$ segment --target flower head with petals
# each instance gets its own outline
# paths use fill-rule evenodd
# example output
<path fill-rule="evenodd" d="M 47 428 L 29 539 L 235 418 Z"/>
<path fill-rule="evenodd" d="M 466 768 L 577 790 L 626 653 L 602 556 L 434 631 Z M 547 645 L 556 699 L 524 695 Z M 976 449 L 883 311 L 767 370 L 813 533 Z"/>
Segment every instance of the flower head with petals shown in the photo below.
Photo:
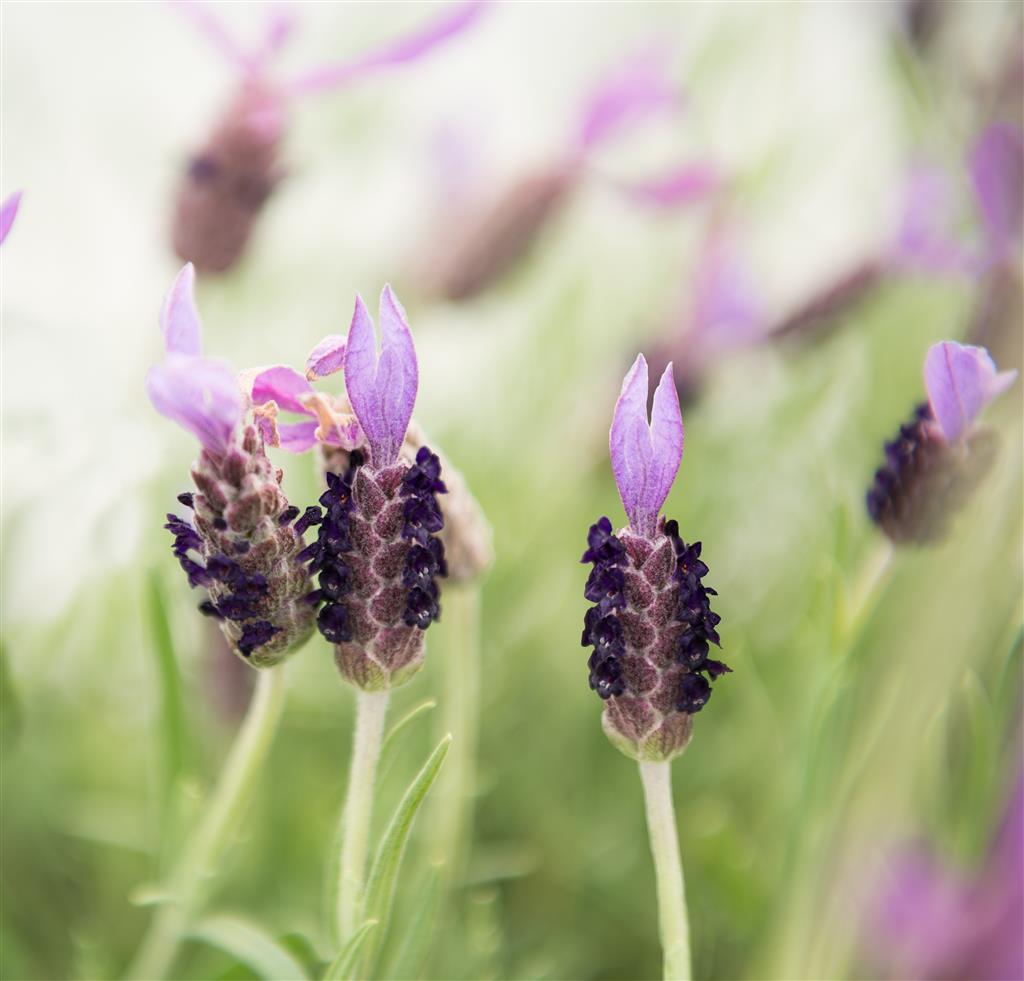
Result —
<path fill-rule="evenodd" d="M 925 360 L 924 377 L 931 410 L 947 441 L 955 442 L 964 436 L 977 416 L 986 405 L 1009 388 L 1017 377 L 1017 371 L 998 372 L 992 358 L 985 349 L 948 341 L 935 344 L 929 350 Z"/>

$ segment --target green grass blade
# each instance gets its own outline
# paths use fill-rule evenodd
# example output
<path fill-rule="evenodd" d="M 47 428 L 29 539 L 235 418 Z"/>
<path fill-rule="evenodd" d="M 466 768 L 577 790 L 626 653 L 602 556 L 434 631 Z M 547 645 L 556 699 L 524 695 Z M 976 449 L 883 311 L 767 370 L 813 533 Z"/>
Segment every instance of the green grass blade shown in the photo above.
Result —
<path fill-rule="evenodd" d="M 160 576 L 151 570 L 147 584 L 147 613 L 153 653 L 158 667 L 160 702 L 160 737 L 162 762 L 161 813 L 166 817 L 179 779 L 185 765 L 186 747 L 186 722 L 181 681 Z"/>
<path fill-rule="evenodd" d="M 353 969 L 365 941 L 377 925 L 377 920 L 367 920 L 359 928 L 346 944 L 324 974 L 324 981 L 339 981 L 349 976 Z"/>
<path fill-rule="evenodd" d="M 396 978 L 421 977 L 435 931 L 437 926 L 439 901 L 441 893 L 443 865 L 437 864 L 429 869 L 424 883 L 417 893 L 417 901 L 414 913 L 405 927 L 401 944 L 384 972 L 383 977 Z"/>
<path fill-rule="evenodd" d="M 382 939 L 386 935 L 397 880 L 407 841 L 415 818 L 426 796 L 437 777 L 451 744 L 452 738 L 450 734 L 442 739 L 412 782 L 399 803 L 381 842 L 367 881 L 365 913 L 381 925 L 367 948 L 363 962 L 366 967 L 371 968 Z M 368 968 L 362 974 L 369 975 Z"/>
<path fill-rule="evenodd" d="M 306 981 L 308 976 L 303 967 L 289 951 L 259 927 L 239 917 L 224 915 L 205 917 L 190 930 L 191 936 L 224 951 L 269 981 Z"/>

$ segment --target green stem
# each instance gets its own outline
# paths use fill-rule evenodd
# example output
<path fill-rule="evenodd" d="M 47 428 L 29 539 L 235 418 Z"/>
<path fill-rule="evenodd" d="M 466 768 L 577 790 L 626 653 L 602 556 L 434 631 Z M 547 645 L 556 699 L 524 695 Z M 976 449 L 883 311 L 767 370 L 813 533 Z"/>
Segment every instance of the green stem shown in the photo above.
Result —
<path fill-rule="evenodd" d="M 359 690 L 357 694 L 355 730 L 347 793 L 342 815 L 341 848 L 337 894 L 336 923 L 339 943 L 343 946 L 360 926 L 365 886 L 365 878 L 376 769 L 381 748 L 384 724 L 390 691 L 368 692 Z"/>
<path fill-rule="evenodd" d="M 659 929 L 663 952 L 663 977 L 668 981 L 689 981 L 691 975 L 688 919 L 683 876 L 672 797 L 670 761 L 640 762 L 639 767 L 644 790 L 649 835 L 656 876 L 659 916 Z"/>
<path fill-rule="evenodd" d="M 285 688 L 283 667 L 260 670 L 256 689 L 244 720 L 227 759 L 215 790 L 194 833 L 186 843 L 171 879 L 167 898 L 160 906 L 127 974 L 130 978 L 159 979 L 167 974 L 180 943 L 200 907 L 204 892 L 231 833 L 237 826 L 256 779 L 264 763 L 283 709 Z"/>

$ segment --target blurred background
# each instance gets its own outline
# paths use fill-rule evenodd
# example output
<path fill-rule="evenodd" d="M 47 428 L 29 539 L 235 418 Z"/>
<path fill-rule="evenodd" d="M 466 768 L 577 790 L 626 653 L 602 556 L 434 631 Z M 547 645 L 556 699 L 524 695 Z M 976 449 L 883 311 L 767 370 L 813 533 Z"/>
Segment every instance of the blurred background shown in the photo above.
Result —
<path fill-rule="evenodd" d="M 921 258 L 907 243 L 908 182 L 925 167 L 942 185 L 925 214 L 968 250 L 984 236 L 967 161 L 986 125 L 1022 126 L 1022 10 L 1005 3 L 496 3 L 463 32 L 415 62 L 295 102 L 279 157 L 284 176 L 262 210 L 238 264 L 198 282 L 207 353 L 241 366 L 302 362 L 323 335 L 346 332 L 354 298 L 392 284 L 408 310 L 421 364 L 417 418 L 465 475 L 494 529 L 495 564 L 482 583 L 477 784 L 469 859 L 428 953 L 413 971 L 394 949 L 384 960 L 398 976 L 449 978 L 651 978 L 661 975 L 653 876 L 636 767 L 605 740 L 581 645 L 585 531 L 602 514 L 624 523 L 607 456 L 607 431 L 619 383 L 637 351 L 676 361 L 687 435 L 683 465 L 665 512 L 704 547 L 731 674 L 720 681 L 673 776 L 698 978 L 989 976 L 967 962 L 918 967 L 888 941 L 876 918 L 911 847 L 965 882 L 982 875 L 1020 767 L 1022 452 L 1020 383 L 986 412 L 1000 455 L 940 546 L 898 550 L 879 577 L 886 542 L 863 506 L 883 446 L 923 398 L 922 361 L 931 342 L 983 337 L 1002 369 L 1020 367 L 1020 251 L 994 274 Z M 0 974 L 8 978 L 107 978 L 123 973 L 152 913 L 144 903 L 174 842 L 159 805 L 160 776 L 175 753 L 177 826 L 198 814 L 244 710 L 251 680 L 196 608 L 161 525 L 188 482 L 195 441 L 152 411 L 142 386 L 147 367 L 162 358 L 157 311 L 179 266 L 170 235 L 180 177 L 239 87 L 238 73 L 174 4 L 7 3 L 2 6 L 2 196 L 25 189 L 19 216 L 3 248 L 2 875 Z M 328 850 L 346 782 L 353 701 L 319 635 L 290 660 L 285 721 L 210 906 L 243 914 L 299 948 L 328 956 L 323 899 Z M 612 70 L 656 46 L 679 102 L 594 147 L 573 172 L 571 192 L 533 223 L 482 220 L 517 181 L 558 167 L 574 147 L 587 99 Z M 443 4 L 294 4 L 295 31 L 272 68 L 283 76 L 372 49 L 439 16 Z M 441 733 L 449 623 L 431 629 L 427 669 L 394 697 L 393 718 L 429 696 L 440 706 L 418 718 L 379 792 L 381 822 Z M 511 255 L 479 290 L 444 289 L 431 269 L 457 249 Z M 399 883 L 397 923 L 415 914 L 428 885 L 424 814 Z M 174 973 L 189 978 L 256 976 L 221 950 L 189 942 Z M 247 46 L 257 44 L 275 7 L 230 2 L 211 6 Z M 315 460 L 271 450 L 300 506 L 317 498 Z M 727 312 L 707 316 L 699 302 L 713 273 L 726 283 Z M 179 739 L 168 749 L 167 704 L 180 705 Z M 181 698 L 158 653 L 161 643 L 174 652 Z M 683 167 L 690 191 L 662 182 Z"/>

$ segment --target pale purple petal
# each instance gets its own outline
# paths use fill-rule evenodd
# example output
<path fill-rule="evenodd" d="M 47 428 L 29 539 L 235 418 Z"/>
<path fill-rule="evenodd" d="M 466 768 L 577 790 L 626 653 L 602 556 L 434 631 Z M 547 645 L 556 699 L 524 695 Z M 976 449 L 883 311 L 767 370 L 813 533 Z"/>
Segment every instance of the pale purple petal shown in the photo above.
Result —
<path fill-rule="evenodd" d="M 234 374 L 226 364 L 208 359 L 171 354 L 165 364 L 152 367 L 147 375 L 146 386 L 151 402 L 159 413 L 173 420 L 197 437 L 204 447 L 217 454 L 225 453 L 242 418 L 243 405 Z"/>
<path fill-rule="evenodd" d="M 22 196 L 23 192 L 19 190 L 14 192 L 5 199 L 0 207 L 0 245 L 4 242 L 15 220 Z"/>
<path fill-rule="evenodd" d="M 381 333 L 381 355 L 377 370 L 377 386 L 382 406 L 382 414 L 389 436 L 395 443 L 395 454 L 403 441 L 411 418 L 418 388 L 418 366 L 412 337 L 405 312 L 390 286 L 386 285 L 381 294 L 379 310 Z"/>
<path fill-rule="evenodd" d="M 283 423 L 277 425 L 277 430 L 280 448 L 293 453 L 302 453 L 314 446 L 318 442 L 315 434 L 319 424 L 316 420 L 294 423 Z"/>
<path fill-rule="evenodd" d="M 305 377 L 290 367 L 283 365 L 277 365 L 260 372 L 253 381 L 252 402 L 258 405 L 274 400 L 280 409 L 309 416 L 309 411 L 298 398 L 302 395 L 311 392 L 312 388 Z"/>
<path fill-rule="evenodd" d="M 470 0 L 457 5 L 412 34 L 387 44 L 380 49 L 352 60 L 321 67 L 298 77 L 286 84 L 285 91 L 293 95 L 310 95 L 336 88 L 379 70 L 402 65 L 416 60 L 473 25 L 490 5 L 489 0 Z"/>
<path fill-rule="evenodd" d="M 994 258 L 1004 259 L 1018 247 L 1024 224 L 1024 136 L 1016 127 L 1006 124 L 992 124 L 984 131 L 973 147 L 970 158 L 970 169 L 975 191 L 985 224 L 989 246 Z"/>
<path fill-rule="evenodd" d="M 648 423 L 647 407 L 648 391 L 648 371 L 646 361 L 641 353 L 625 378 L 614 412 L 609 441 L 612 468 L 625 511 L 633 528 L 643 534 L 654 534 L 659 512 L 670 490 L 680 464 L 684 439 L 682 420 L 670 364 L 666 369 L 655 393 L 652 422 Z"/>
<path fill-rule="evenodd" d="M 637 203 L 662 208 L 669 208 L 683 206 L 705 198 L 722 187 L 723 181 L 717 170 L 708 163 L 693 163 L 684 165 L 675 171 L 637 182 L 619 182 L 618 187 L 629 198 Z"/>
<path fill-rule="evenodd" d="M 985 349 L 951 342 L 940 342 L 931 347 L 925 359 L 924 374 L 926 388 L 933 413 L 948 441 L 956 441 L 963 435 L 984 406 L 1008 388 L 1016 378 L 1016 371 L 997 373 L 996 366 Z"/>
<path fill-rule="evenodd" d="M 378 361 L 373 325 L 362 299 L 358 297 L 345 351 L 345 381 L 349 400 L 369 443 L 372 463 L 380 469 L 396 460 L 410 419 L 418 385 L 418 371 L 412 339 L 404 312 L 388 286 L 381 295 L 380 311 L 382 350 Z"/>
<path fill-rule="evenodd" d="M 270 62 L 278 55 L 295 29 L 297 19 L 292 12 L 283 6 L 273 9 L 268 18 L 261 46 L 252 56 L 251 60 L 254 72 L 261 72 L 265 71 Z"/>
<path fill-rule="evenodd" d="M 346 340 L 345 335 L 330 335 L 322 340 L 311 352 L 306 361 L 306 378 L 310 380 L 326 377 L 343 369 Z"/>
<path fill-rule="evenodd" d="M 935 274 L 961 274 L 976 271 L 977 258 L 958 240 L 953 212 L 954 193 L 947 175 L 932 168 L 917 166 L 911 172 L 904 188 L 901 214 L 889 261 L 895 266 L 908 271 Z"/>
<path fill-rule="evenodd" d="M 647 50 L 634 57 L 608 74 L 596 87 L 585 105 L 580 126 L 579 144 L 582 150 L 588 151 L 616 136 L 627 128 L 654 115 L 679 109 L 683 103 L 680 91 L 668 75 L 669 59 L 667 50 Z"/>
<path fill-rule="evenodd" d="M 163 332 L 165 352 L 170 353 L 198 357 L 202 351 L 201 323 L 194 296 L 195 272 L 192 263 L 187 263 L 180 271 L 174 281 L 165 299 L 160 315 L 160 325 Z"/>
<path fill-rule="evenodd" d="M 733 348 L 750 340 L 757 335 L 766 322 L 762 300 L 753 284 L 751 274 L 731 237 L 719 229 L 713 229 L 702 252 L 694 282 L 694 299 L 690 321 L 691 337 L 711 352 Z"/>
<path fill-rule="evenodd" d="M 223 21 L 218 17 L 204 4 L 191 0 L 166 0 L 184 15 L 191 23 L 229 63 L 248 74 L 254 73 L 258 67 L 252 55 L 236 39 Z"/>

